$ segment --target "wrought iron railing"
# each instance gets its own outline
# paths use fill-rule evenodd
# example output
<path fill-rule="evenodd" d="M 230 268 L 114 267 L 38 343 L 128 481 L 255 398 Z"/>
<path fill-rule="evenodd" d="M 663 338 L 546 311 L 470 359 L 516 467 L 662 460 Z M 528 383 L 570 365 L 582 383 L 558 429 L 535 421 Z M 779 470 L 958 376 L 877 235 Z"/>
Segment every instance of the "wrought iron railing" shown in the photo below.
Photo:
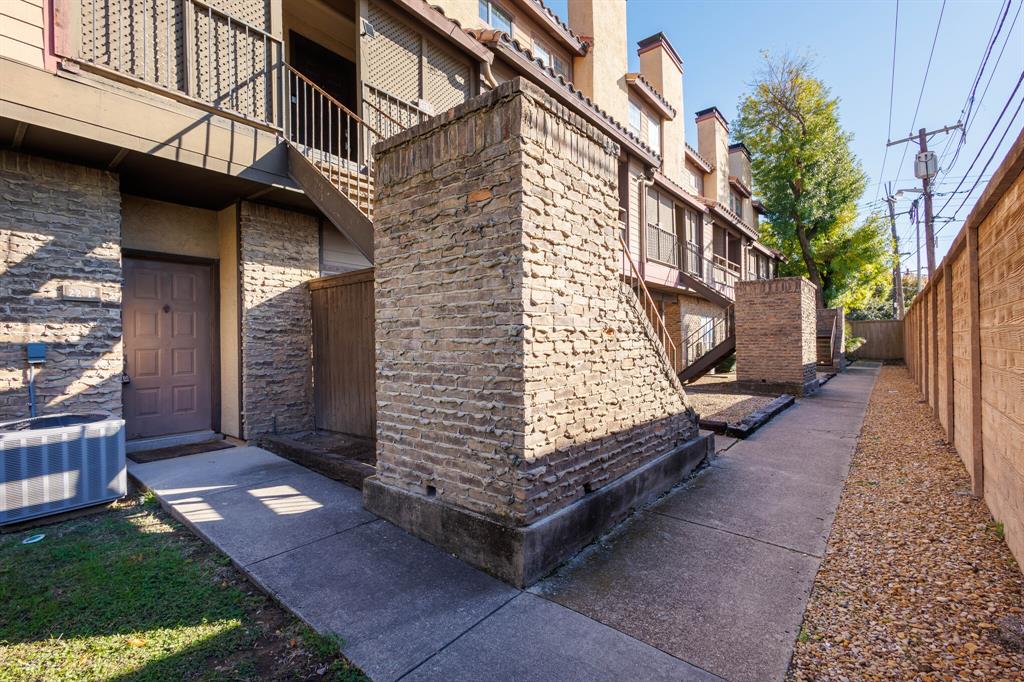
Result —
<path fill-rule="evenodd" d="M 84 0 L 81 4 L 81 43 L 79 59 L 88 66 L 207 105 L 241 119 L 279 129 L 283 127 L 283 104 L 278 80 L 283 59 L 283 44 L 280 40 L 261 28 L 241 20 L 201 0 Z"/>
<path fill-rule="evenodd" d="M 663 229 L 653 224 L 648 224 L 646 235 L 647 239 L 646 244 L 647 258 L 672 267 L 678 267 L 679 261 L 679 246 L 677 237 L 674 233 Z"/>
<path fill-rule="evenodd" d="M 429 113 L 416 105 L 376 87 L 364 82 L 363 84 L 362 111 L 363 119 L 368 122 L 372 129 L 379 132 L 381 139 L 386 139 L 426 120 L 431 117 Z"/>
<path fill-rule="evenodd" d="M 735 300 L 735 283 L 741 279 L 738 269 L 732 263 L 733 267 L 725 267 L 718 260 L 725 260 L 716 255 L 713 259 L 708 259 L 703 255 L 699 246 L 689 242 L 681 246 L 682 254 L 680 258 L 685 272 L 696 277 L 712 288 L 732 300 Z"/>
<path fill-rule="evenodd" d="M 719 314 L 706 320 L 694 330 L 683 340 L 682 349 L 682 363 L 680 370 L 685 369 L 735 333 L 735 311 L 734 306 L 730 305 Z"/>
<path fill-rule="evenodd" d="M 285 65 L 285 82 L 289 109 L 284 135 L 330 182 L 368 216 L 372 218 L 373 190 L 373 158 L 370 152 L 373 140 L 382 138 L 380 133 L 344 105 L 291 66 Z"/>
<path fill-rule="evenodd" d="M 665 354 L 665 358 L 673 372 L 679 372 L 679 355 L 678 350 L 669 333 L 663 317 L 645 284 L 643 278 L 634 262 L 624 239 L 620 236 L 619 240 L 621 245 L 623 260 L 623 278 L 633 291 L 638 301 L 653 327 L 655 334 L 660 341 Z"/>

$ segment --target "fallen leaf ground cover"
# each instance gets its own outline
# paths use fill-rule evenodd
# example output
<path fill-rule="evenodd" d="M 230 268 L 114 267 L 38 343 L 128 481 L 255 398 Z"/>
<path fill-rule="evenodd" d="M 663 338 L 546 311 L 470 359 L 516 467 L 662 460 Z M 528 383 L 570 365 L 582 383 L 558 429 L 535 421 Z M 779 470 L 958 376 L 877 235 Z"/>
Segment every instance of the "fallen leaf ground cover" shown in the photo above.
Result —
<path fill-rule="evenodd" d="M 970 496 L 970 481 L 956 450 L 946 443 L 942 429 L 927 405 L 919 401 L 918 391 L 904 366 L 884 366 L 875 385 L 821 568 L 817 576 L 788 674 L 791 680 L 1024 680 L 1024 577 L 984 503 Z"/>

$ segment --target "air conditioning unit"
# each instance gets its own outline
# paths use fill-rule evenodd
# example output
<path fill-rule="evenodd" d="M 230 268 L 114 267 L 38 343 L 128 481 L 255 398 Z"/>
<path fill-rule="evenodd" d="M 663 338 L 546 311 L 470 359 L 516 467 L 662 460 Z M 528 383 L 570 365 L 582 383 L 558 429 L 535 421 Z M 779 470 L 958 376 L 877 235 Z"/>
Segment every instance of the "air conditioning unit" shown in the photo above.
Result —
<path fill-rule="evenodd" d="M 127 494 L 124 430 L 124 421 L 106 413 L 66 413 L 0 423 L 0 525 L 13 523 L 111 501 Z"/>

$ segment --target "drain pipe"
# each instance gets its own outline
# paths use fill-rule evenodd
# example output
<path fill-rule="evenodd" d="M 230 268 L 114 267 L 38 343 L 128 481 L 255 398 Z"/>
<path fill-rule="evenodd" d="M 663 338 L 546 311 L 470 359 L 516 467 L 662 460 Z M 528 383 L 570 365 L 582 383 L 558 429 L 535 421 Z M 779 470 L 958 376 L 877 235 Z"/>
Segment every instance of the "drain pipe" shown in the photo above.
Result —
<path fill-rule="evenodd" d="M 649 169 L 645 169 L 645 173 L 638 177 L 637 183 L 639 196 L 638 197 L 638 244 L 639 250 L 637 267 L 642 277 L 646 277 L 646 258 L 647 202 L 647 189 L 653 185 L 653 172 Z"/>
<path fill-rule="evenodd" d="M 485 82 L 491 89 L 497 88 L 499 84 L 493 74 L 491 67 L 491 63 L 484 61 L 482 64 L 482 73 Z"/>

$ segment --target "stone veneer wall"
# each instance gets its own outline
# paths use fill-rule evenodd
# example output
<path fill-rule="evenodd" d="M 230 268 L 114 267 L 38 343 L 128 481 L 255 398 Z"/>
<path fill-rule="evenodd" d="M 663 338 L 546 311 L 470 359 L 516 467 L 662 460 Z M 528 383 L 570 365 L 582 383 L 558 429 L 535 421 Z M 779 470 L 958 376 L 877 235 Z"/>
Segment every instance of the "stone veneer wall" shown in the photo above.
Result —
<path fill-rule="evenodd" d="M 814 285 L 804 278 L 791 277 L 768 280 L 741 281 L 736 284 L 735 318 L 736 332 L 737 384 L 755 390 L 783 391 L 801 395 L 816 389 L 816 332 L 817 314 Z"/>
<path fill-rule="evenodd" d="M 239 210 L 239 263 L 241 287 L 242 401 L 243 437 L 251 440 L 268 433 L 309 430 L 313 428 L 311 345 L 312 327 L 309 294 L 305 282 L 319 275 L 319 221 L 313 216 L 244 201 Z"/>
<path fill-rule="evenodd" d="M 378 481 L 383 485 L 427 496 L 512 526 L 526 525 L 565 506 L 697 435 L 680 386 L 632 293 L 619 279 L 620 249 L 617 237 L 617 145 L 527 81 L 515 80 L 379 145 L 375 244 L 377 337 Z"/>
<path fill-rule="evenodd" d="M 106 172 L 9 151 L 0 151 L 0 322 L 0 421 L 29 416 L 25 342 L 36 341 L 48 344 L 46 363 L 36 374 L 37 407 L 42 412 L 104 410 L 121 415 L 122 327 L 121 321 L 120 198 L 117 176 Z M 75 302 L 61 298 L 63 285 L 86 287 L 98 293 L 100 300 Z"/>

